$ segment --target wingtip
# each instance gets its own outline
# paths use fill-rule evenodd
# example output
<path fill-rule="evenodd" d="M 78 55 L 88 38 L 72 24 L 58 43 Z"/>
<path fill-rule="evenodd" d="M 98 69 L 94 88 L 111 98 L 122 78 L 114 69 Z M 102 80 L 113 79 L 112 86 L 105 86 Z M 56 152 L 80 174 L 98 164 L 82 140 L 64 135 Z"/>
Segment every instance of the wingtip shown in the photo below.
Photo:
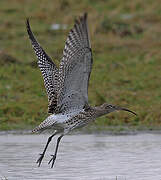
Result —
<path fill-rule="evenodd" d="M 30 27 L 29 18 L 26 18 L 26 28 L 29 35 L 30 29 Z"/>
<path fill-rule="evenodd" d="M 27 32 L 29 36 L 29 37 L 31 40 L 32 41 L 36 41 L 36 40 L 31 29 L 29 21 L 29 18 L 26 18 L 26 26 Z"/>
<path fill-rule="evenodd" d="M 26 20 L 26 22 L 29 22 L 29 17 L 27 17 Z"/>
<path fill-rule="evenodd" d="M 83 14 L 83 15 L 79 17 L 79 21 L 81 22 L 82 21 L 87 21 L 88 13 L 86 12 L 84 13 Z"/>
<path fill-rule="evenodd" d="M 87 19 L 88 15 L 88 13 L 86 11 L 84 14 L 84 19 Z"/>

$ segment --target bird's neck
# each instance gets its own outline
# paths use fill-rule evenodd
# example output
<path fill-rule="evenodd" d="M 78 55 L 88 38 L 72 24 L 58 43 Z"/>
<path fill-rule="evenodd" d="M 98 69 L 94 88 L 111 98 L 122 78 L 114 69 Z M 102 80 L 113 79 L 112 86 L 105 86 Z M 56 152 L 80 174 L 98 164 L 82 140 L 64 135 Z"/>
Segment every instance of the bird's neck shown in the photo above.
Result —
<path fill-rule="evenodd" d="M 96 118 L 104 115 L 107 114 L 107 111 L 101 108 L 101 106 L 95 106 L 97 107 L 93 107 L 93 109 L 95 112 L 95 114 Z"/>

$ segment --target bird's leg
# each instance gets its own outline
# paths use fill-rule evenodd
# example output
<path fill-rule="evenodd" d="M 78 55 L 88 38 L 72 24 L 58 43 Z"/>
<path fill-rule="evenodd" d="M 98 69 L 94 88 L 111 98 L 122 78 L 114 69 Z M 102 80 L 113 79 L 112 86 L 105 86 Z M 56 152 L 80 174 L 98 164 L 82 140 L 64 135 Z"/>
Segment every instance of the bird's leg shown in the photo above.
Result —
<path fill-rule="evenodd" d="M 48 146 L 53 137 L 54 136 L 58 133 L 56 132 L 51 136 L 49 137 L 46 145 L 44 149 L 43 153 L 41 153 L 39 158 L 36 163 L 38 163 L 38 166 L 39 168 L 42 161 L 42 159 L 43 159 Z"/>
<path fill-rule="evenodd" d="M 51 155 L 52 157 L 48 163 L 49 164 L 52 162 L 51 168 L 53 168 L 55 160 L 56 160 L 56 157 L 59 145 L 60 141 L 63 136 L 62 134 L 57 140 L 56 148 L 55 151 L 54 155 Z"/>

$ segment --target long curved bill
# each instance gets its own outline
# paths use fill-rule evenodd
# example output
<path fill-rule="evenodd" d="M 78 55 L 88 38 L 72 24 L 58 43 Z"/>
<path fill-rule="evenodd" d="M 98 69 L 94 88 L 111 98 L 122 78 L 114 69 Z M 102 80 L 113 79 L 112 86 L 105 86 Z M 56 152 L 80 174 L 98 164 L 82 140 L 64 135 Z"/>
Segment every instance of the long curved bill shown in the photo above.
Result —
<path fill-rule="evenodd" d="M 120 110 L 127 111 L 137 116 L 138 115 L 134 112 L 130 110 L 125 108 L 117 107 L 117 110 Z"/>

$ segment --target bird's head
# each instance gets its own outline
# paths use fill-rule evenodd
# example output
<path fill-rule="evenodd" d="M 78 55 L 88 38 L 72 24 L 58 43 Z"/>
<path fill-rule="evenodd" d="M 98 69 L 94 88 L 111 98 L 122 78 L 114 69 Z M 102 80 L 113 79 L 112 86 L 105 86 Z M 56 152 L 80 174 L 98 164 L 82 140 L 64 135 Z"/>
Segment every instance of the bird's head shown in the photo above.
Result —
<path fill-rule="evenodd" d="M 105 114 L 118 110 L 116 111 L 124 110 L 122 111 L 127 111 L 135 115 L 138 115 L 136 113 L 128 109 L 113 105 L 106 103 L 105 103 L 101 105 L 101 109 L 105 111 L 107 113 Z"/>

